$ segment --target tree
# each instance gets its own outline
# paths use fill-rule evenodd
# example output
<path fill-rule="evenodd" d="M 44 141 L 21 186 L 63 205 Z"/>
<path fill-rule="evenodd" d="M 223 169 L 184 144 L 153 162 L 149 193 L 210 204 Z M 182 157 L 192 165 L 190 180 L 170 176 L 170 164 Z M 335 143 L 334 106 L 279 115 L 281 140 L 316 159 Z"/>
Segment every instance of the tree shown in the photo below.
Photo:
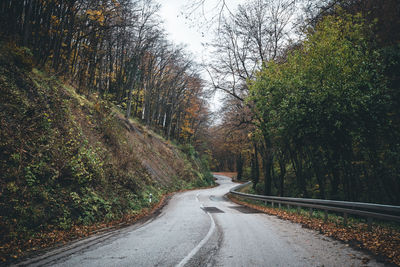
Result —
<path fill-rule="evenodd" d="M 290 30 L 290 21 L 293 16 L 296 4 L 292 1 L 253 0 L 243 5 L 239 5 L 237 12 L 228 16 L 222 16 L 221 25 L 217 31 L 215 41 L 212 45 L 216 59 L 210 63 L 208 67 L 213 87 L 226 93 L 242 101 L 247 94 L 248 90 L 246 82 L 249 79 L 253 79 L 256 71 L 260 70 L 264 62 L 275 59 L 280 54 L 280 49 L 288 40 L 288 34 Z"/>
<path fill-rule="evenodd" d="M 177 47 L 166 39 L 158 16 L 159 4 L 152 0 L 108 0 L 104 1 L 84 0 L 44 0 L 6 1 L 0 3 L 0 34 L 9 40 L 14 40 L 17 44 L 26 46 L 31 49 L 38 66 L 65 78 L 78 87 L 79 93 L 89 96 L 95 94 L 115 103 L 124 110 L 126 119 L 133 115 L 142 117 L 146 124 L 158 128 L 169 138 L 181 138 L 183 122 L 192 131 L 190 140 L 195 139 L 198 131 L 208 118 L 203 96 L 203 83 L 199 81 L 199 70 L 181 46 Z M 195 87 L 193 81 L 198 81 Z"/>
<path fill-rule="evenodd" d="M 392 153 L 397 154 L 397 148 L 388 149 L 387 145 L 397 138 L 393 135 L 389 138 L 383 130 L 389 131 L 393 126 L 387 112 L 393 100 L 387 89 L 381 68 L 382 60 L 379 51 L 374 47 L 372 29 L 361 15 L 349 15 L 344 13 L 339 16 L 326 16 L 317 26 L 315 30 L 311 29 L 301 47 L 289 54 L 285 61 L 280 63 L 269 62 L 267 67 L 259 73 L 255 82 L 251 84 L 251 96 L 248 100 L 254 102 L 255 111 L 262 120 L 257 126 L 270 141 L 274 151 L 287 154 L 297 179 L 297 194 L 305 197 L 316 194 L 320 197 L 340 198 L 350 200 L 383 201 L 382 191 L 387 197 L 384 202 L 397 202 L 394 191 L 389 186 L 389 181 L 397 185 L 397 178 L 387 173 L 383 177 L 376 172 L 389 162 L 377 162 Z M 359 187 L 367 189 L 360 193 Z"/>

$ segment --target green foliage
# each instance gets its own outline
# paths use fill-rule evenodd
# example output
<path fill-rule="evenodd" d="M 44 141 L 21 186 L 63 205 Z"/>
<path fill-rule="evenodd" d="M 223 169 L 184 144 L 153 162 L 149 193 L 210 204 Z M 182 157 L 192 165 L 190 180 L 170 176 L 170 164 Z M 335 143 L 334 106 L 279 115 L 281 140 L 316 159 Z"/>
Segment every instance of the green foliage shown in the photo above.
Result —
<path fill-rule="evenodd" d="M 192 144 L 188 143 L 187 143 L 180 145 L 181 150 L 186 154 L 192 159 L 196 158 L 197 157 L 198 157 L 197 151 L 195 149 Z"/>
<path fill-rule="evenodd" d="M 390 64 L 384 62 L 381 51 L 374 46 L 372 31 L 373 26 L 367 25 L 361 15 L 342 14 L 338 16 L 327 16 L 318 25 L 314 31 L 310 31 L 299 49 L 294 50 L 283 63 L 268 62 L 266 67 L 258 75 L 256 81 L 250 84 L 251 92 L 248 101 L 254 103 L 254 109 L 259 118 L 258 127 L 264 137 L 272 141 L 271 146 L 276 147 L 275 151 L 283 151 L 290 160 L 297 180 L 291 186 L 298 188 L 298 195 L 303 196 L 312 195 L 318 197 L 341 198 L 353 200 L 400 203 L 397 192 L 400 188 L 398 172 L 399 154 L 399 123 L 393 119 L 392 114 L 398 114 L 394 107 L 398 98 L 390 88 L 383 70 Z"/>
<path fill-rule="evenodd" d="M 33 67 L 33 55 L 30 49 L 25 47 L 21 47 L 12 42 L 10 42 L 6 44 L 0 43 L 0 52 L 2 55 L 2 60 L 5 60 L 6 62 L 15 64 L 18 67 L 22 69 L 27 71 L 31 71 Z"/>
<path fill-rule="evenodd" d="M 214 184 L 214 178 L 210 170 L 209 163 L 210 159 L 208 154 L 204 154 L 200 157 L 199 153 L 195 149 L 190 143 L 179 145 L 179 147 L 182 151 L 186 157 L 185 162 L 185 172 L 189 173 L 193 172 L 193 169 L 197 169 L 200 171 L 195 171 L 196 179 L 192 185 L 195 187 L 209 186 Z"/>

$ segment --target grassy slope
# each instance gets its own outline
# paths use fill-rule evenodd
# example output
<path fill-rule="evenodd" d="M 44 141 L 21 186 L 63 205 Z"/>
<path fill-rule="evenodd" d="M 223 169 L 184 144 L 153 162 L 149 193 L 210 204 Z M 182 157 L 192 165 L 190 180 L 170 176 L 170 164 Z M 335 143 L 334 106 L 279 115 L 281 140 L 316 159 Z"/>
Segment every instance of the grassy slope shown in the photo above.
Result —
<path fill-rule="evenodd" d="M 31 240 L 39 240 L 49 232 L 58 231 L 67 231 L 81 225 L 89 226 L 98 223 L 117 220 L 125 216 L 139 214 L 142 209 L 150 206 L 148 199 L 150 193 L 154 203 L 164 194 L 181 189 L 212 184 L 209 173 L 201 165 L 194 155 L 187 155 L 173 145 L 137 123 L 125 120 L 115 107 L 94 96 L 89 99 L 77 94 L 74 89 L 36 69 L 32 69 L 28 51 L 18 48 L 3 47 L 0 52 L 0 203 L 0 259 L 7 260 L 10 256 L 17 255 L 19 247 L 28 248 Z M 58 238 L 49 239 L 47 235 L 46 243 L 56 242 Z"/>

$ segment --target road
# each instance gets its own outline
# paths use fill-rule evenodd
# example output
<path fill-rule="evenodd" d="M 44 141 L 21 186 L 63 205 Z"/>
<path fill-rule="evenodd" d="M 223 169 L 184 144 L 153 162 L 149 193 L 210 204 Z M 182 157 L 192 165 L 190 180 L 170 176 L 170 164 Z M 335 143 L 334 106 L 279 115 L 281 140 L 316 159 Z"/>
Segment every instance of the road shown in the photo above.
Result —
<path fill-rule="evenodd" d="M 229 178 L 222 176 L 216 176 L 220 185 L 216 188 L 192 191 L 176 194 L 162 210 L 158 216 L 146 222 L 92 237 L 69 245 L 23 263 L 32 266 L 230 266 L 384 266 L 363 252 L 354 250 L 342 243 L 328 238 L 312 230 L 306 229 L 300 225 L 242 207 L 227 200 L 223 196 L 235 185 Z M 367 265 L 361 263 L 363 259 L 370 259 Z"/>

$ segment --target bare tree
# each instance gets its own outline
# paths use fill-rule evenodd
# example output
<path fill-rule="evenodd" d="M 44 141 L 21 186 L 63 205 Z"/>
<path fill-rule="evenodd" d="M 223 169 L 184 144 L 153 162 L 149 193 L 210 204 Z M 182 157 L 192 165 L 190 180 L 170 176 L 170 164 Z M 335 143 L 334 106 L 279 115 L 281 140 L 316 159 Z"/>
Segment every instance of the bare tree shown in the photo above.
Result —
<path fill-rule="evenodd" d="M 128 89 L 126 117 L 129 118 L 131 113 L 132 99 L 132 93 L 135 87 L 137 81 L 139 77 L 138 69 L 141 61 L 145 53 L 153 44 L 159 38 L 160 34 L 159 30 L 157 28 L 159 22 L 153 18 L 155 14 L 159 9 L 159 5 L 154 4 L 152 1 L 144 1 L 138 15 L 138 19 L 134 34 L 134 43 L 133 52 L 128 63 L 129 68 L 127 68 L 130 72 L 127 85 Z"/>
<path fill-rule="evenodd" d="M 256 73 L 264 67 L 268 67 L 268 62 L 276 60 L 289 42 L 293 23 L 298 2 L 291 0 L 252 0 L 239 6 L 235 13 L 223 17 L 221 25 L 217 31 L 215 40 L 212 44 L 214 55 L 213 60 L 206 66 L 213 88 L 224 92 L 230 96 L 227 105 L 236 104 L 238 108 L 229 110 L 234 114 L 229 114 L 230 121 L 238 130 L 243 127 L 249 129 L 252 123 L 261 122 L 262 118 L 255 118 L 250 109 L 251 103 L 244 104 L 244 100 L 248 94 L 248 82 L 255 78 Z M 258 167 L 258 154 L 262 155 L 262 162 L 265 185 L 265 193 L 270 194 L 271 188 L 274 153 L 268 136 L 260 136 L 253 139 L 252 166 L 255 174 Z M 243 161 L 239 152 L 238 163 Z"/>
<path fill-rule="evenodd" d="M 215 89 L 224 91 L 233 97 L 242 101 L 247 94 L 248 89 L 245 81 L 253 79 L 254 75 L 267 61 L 276 59 L 290 37 L 291 25 L 296 6 L 296 2 L 292 0 L 253 0 L 243 5 L 240 5 L 235 13 L 223 17 L 221 27 L 216 32 L 215 41 L 211 44 L 215 58 L 208 64 L 207 68 L 212 84 Z"/>

